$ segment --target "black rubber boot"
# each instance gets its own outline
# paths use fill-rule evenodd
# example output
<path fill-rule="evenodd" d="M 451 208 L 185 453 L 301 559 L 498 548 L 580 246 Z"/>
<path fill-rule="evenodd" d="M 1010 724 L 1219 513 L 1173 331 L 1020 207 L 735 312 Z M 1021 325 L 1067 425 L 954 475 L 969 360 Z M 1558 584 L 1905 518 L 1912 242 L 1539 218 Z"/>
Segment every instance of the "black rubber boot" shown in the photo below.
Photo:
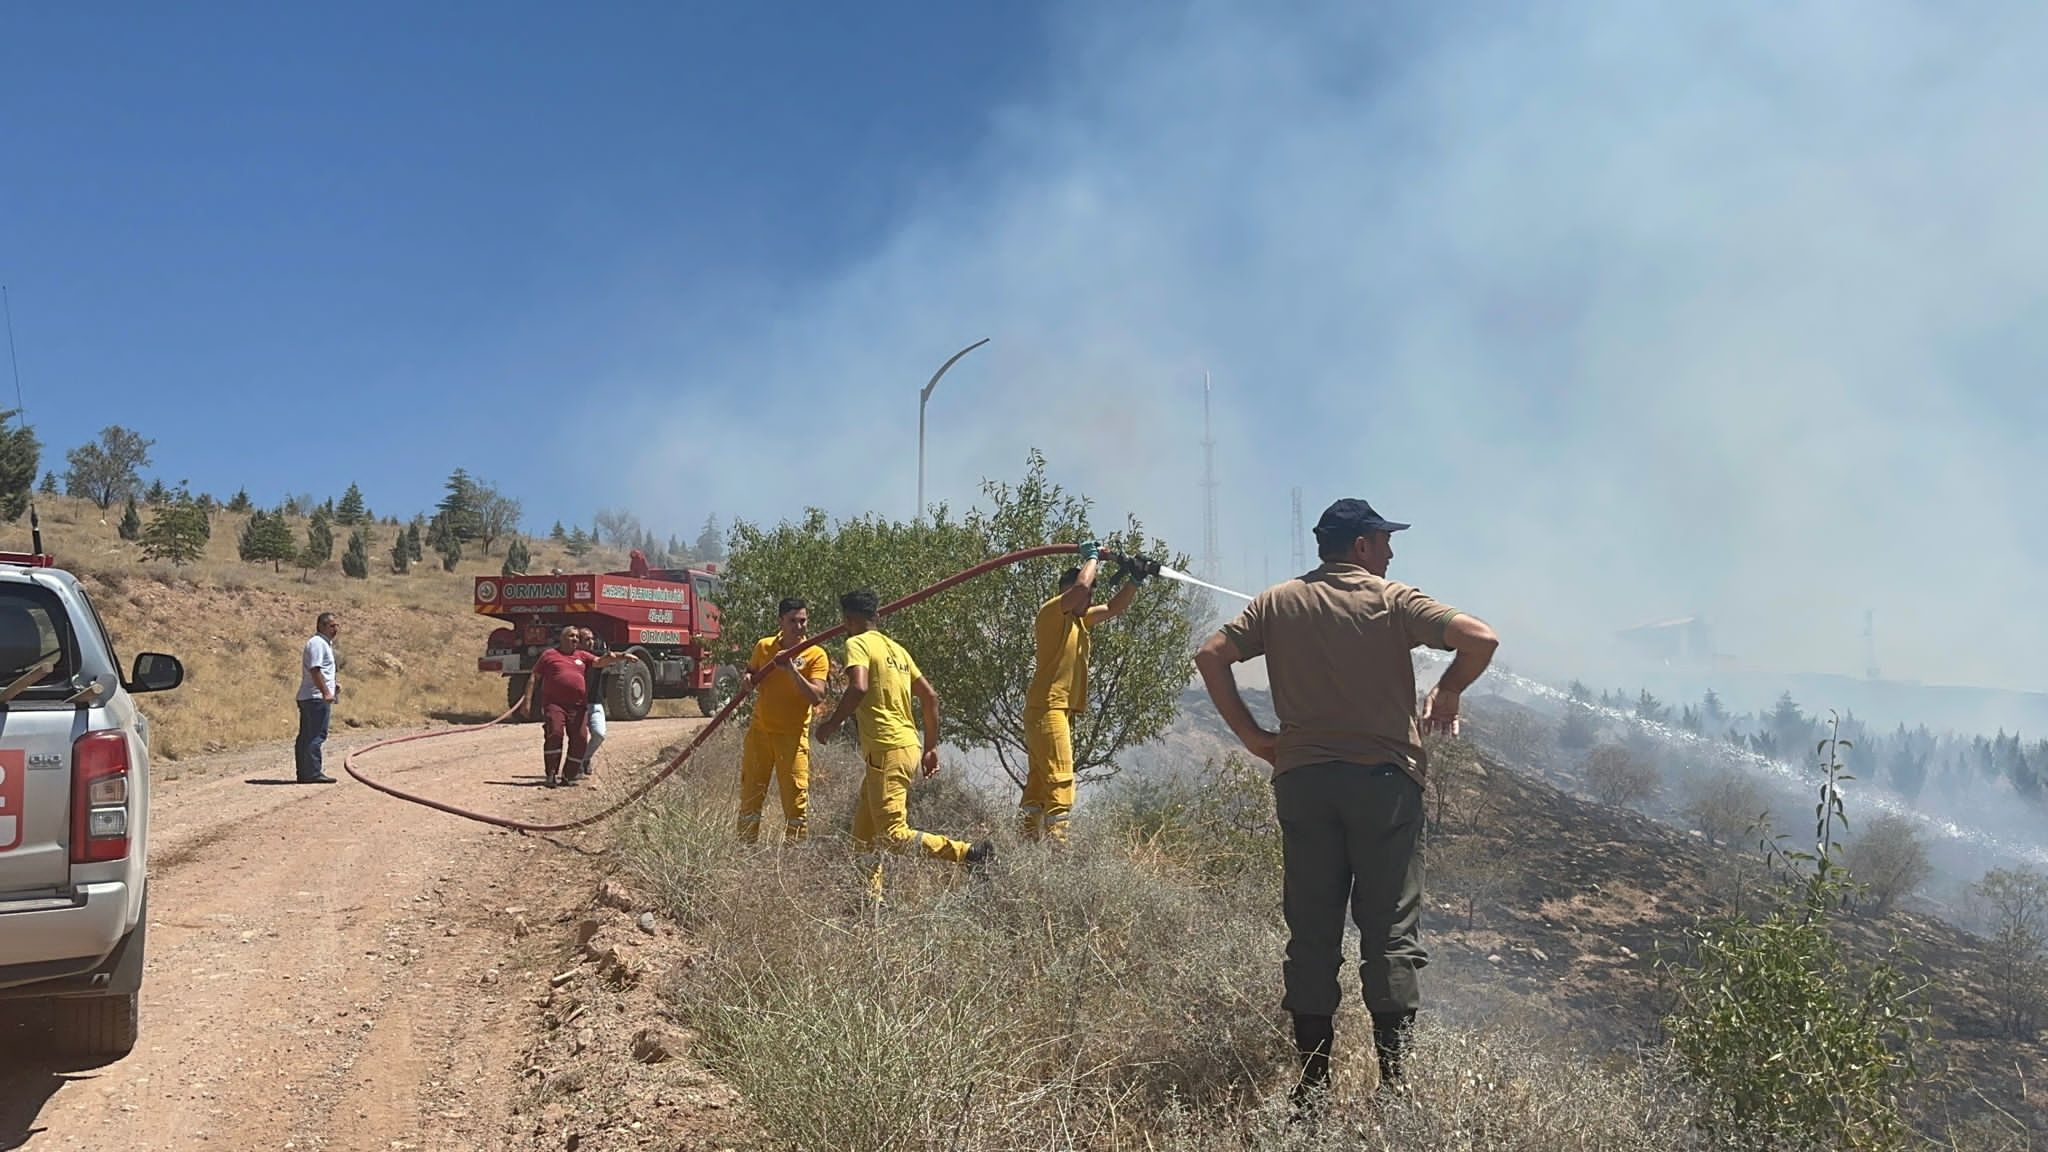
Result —
<path fill-rule="evenodd" d="M 1379 1065 L 1381 1090 L 1390 1090 L 1401 1077 L 1403 1055 L 1416 1014 L 1415 1009 L 1391 1013 L 1373 1013 L 1374 1035 Z"/>
<path fill-rule="evenodd" d="M 1314 1110 L 1329 1087 L 1331 1075 L 1331 1052 L 1334 1040 L 1333 1016 L 1295 1014 L 1293 1018 L 1293 1030 L 1300 1066 L 1300 1076 L 1291 1096 L 1296 1120 L 1301 1119 Z"/>

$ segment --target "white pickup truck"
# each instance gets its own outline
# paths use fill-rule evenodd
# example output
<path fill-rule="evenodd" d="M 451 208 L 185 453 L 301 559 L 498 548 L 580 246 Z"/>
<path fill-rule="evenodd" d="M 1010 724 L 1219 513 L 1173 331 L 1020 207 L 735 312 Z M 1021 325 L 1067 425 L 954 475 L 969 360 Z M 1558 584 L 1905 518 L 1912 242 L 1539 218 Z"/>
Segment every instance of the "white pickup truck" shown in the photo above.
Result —
<path fill-rule="evenodd" d="M 143 652 L 124 681 L 112 641 L 78 580 L 41 555 L 0 552 L 0 999 L 42 999 L 51 1009 L 56 1046 L 67 1055 L 105 1058 L 125 1055 L 136 1042 L 146 927 L 145 849 L 148 829 L 148 727 L 131 696 L 177 687 L 184 675 L 177 658 Z"/>

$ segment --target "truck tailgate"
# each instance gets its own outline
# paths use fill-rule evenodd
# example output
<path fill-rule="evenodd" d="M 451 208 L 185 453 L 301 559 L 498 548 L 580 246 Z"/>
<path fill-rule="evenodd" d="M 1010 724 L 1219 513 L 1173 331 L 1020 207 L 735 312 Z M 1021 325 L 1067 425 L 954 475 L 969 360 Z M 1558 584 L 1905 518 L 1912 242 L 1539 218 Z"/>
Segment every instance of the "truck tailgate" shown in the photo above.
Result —
<path fill-rule="evenodd" d="M 72 707 L 24 707 L 18 703 L 0 710 L 0 898 L 63 889 L 69 885 L 70 783 L 72 726 L 83 726 L 83 712 Z"/>

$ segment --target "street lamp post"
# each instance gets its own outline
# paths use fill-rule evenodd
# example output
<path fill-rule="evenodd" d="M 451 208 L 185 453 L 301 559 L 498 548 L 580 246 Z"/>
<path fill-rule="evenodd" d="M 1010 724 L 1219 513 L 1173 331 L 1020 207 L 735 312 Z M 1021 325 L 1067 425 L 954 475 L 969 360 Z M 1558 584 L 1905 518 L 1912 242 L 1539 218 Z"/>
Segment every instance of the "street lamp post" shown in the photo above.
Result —
<path fill-rule="evenodd" d="M 989 338 L 984 338 L 961 349 L 943 363 L 923 388 L 920 397 L 918 444 L 918 489 L 917 506 L 914 519 L 921 518 L 925 509 L 925 465 L 924 458 L 926 419 L 926 406 L 930 396 L 941 378 L 954 364 L 970 352 L 989 342 Z"/>

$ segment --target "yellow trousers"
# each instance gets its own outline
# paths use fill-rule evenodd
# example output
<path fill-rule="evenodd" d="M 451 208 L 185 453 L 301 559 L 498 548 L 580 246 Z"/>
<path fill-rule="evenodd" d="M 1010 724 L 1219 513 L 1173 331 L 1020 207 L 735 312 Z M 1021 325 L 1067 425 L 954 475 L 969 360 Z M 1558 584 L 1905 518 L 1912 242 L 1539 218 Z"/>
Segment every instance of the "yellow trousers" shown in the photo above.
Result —
<path fill-rule="evenodd" d="M 1028 840 L 1038 840 L 1043 836 L 1062 843 L 1067 840 L 1069 819 L 1075 796 L 1075 774 L 1069 711 L 1029 708 L 1024 715 L 1028 773 L 1018 817 L 1019 832 Z"/>
<path fill-rule="evenodd" d="M 871 852 L 880 847 L 899 854 L 914 854 L 964 864 L 969 843 L 911 828 L 907 819 L 907 798 L 912 776 L 918 769 L 921 752 L 917 747 L 879 748 L 869 757 L 859 799 L 855 809 L 851 833 L 856 851 Z M 879 894 L 881 879 L 879 860 L 870 865 L 870 886 Z"/>
<path fill-rule="evenodd" d="M 807 813 L 809 774 L 809 732 L 806 726 L 787 733 L 764 731 L 757 725 L 748 727 L 742 750 L 738 835 L 747 843 L 758 842 L 762 812 L 773 776 L 779 782 L 781 804 L 786 823 L 785 840 L 802 840 L 807 832 Z"/>

